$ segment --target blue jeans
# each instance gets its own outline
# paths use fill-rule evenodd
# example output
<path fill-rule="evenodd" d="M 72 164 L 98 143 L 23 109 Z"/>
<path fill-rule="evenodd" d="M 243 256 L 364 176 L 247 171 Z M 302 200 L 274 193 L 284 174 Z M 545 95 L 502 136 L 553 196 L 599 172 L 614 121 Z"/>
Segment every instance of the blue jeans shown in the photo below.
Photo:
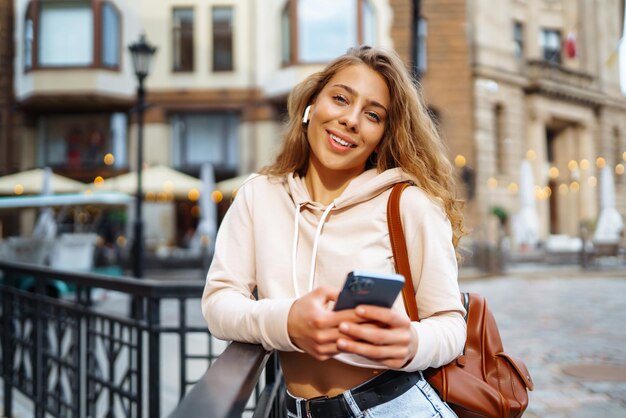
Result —
<path fill-rule="evenodd" d="M 350 390 L 342 393 L 352 412 L 352 418 L 454 418 L 458 416 L 449 408 L 449 406 L 441 400 L 435 390 L 430 386 L 426 380 L 422 378 L 413 386 L 403 394 L 392 400 L 363 411 L 361 411 L 353 400 Z M 287 413 L 288 418 L 307 418 L 304 408 L 299 408 L 299 414 Z M 299 401 L 303 401 L 305 399 L 294 397 L 287 392 L 287 395 Z"/>

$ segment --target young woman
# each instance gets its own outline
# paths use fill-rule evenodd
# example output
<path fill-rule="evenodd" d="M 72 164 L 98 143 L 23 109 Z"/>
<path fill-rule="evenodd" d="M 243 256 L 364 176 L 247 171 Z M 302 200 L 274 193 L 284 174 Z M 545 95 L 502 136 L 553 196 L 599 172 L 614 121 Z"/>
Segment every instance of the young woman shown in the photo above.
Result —
<path fill-rule="evenodd" d="M 463 308 L 459 296 L 455 248 L 462 233 L 461 213 L 454 196 L 453 173 L 436 130 L 403 63 L 394 53 L 364 46 L 349 51 L 295 87 L 289 98 L 289 119 L 283 147 L 275 163 L 242 185 L 220 228 L 202 302 L 203 313 L 213 335 L 223 339 L 262 344 L 267 350 L 278 349 L 288 392 L 286 406 L 290 417 L 455 417 L 423 378 L 420 371 L 448 363 L 461 353 L 466 334 Z M 391 309 L 368 305 L 337 312 L 331 310 L 349 271 L 358 270 L 389 273 L 395 272 L 386 219 L 386 206 L 393 184 L 409 180 L 417 184 L 402 193 L 401 212 L 421 322 L 410 322 L 400 297 Z"/>

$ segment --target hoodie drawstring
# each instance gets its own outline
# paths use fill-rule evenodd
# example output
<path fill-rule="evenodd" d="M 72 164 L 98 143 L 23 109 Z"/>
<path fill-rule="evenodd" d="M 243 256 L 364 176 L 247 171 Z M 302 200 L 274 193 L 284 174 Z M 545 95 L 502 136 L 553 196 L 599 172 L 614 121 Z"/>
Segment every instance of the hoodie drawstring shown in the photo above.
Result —
<path fill-rule="evenodd" d="M 326 209 L 323 214 L 319 222 L 314 241 L 311 260 L 311 264 L 309 280 L 309 287 L 308 291 L 313 290 L 315 269 L 316 263 L 316 256 L 319 239 L 325 221 L 327 217 L 334 205 L 332 202 Z"/>
<path fill-rule="evenodd" d="M 296 299 L 300 297 L 297 282 L 297 270 L 296 266 L 297 256 L 297 252 L 299 233 L 299 220 L 301 204 L 297 204 L 295 210 L 295 216 L 293 241 L 292 254 L 292 280 L 295 292 Z"/>
<path fill-rule="evenodd" d="M 309 278 L 309 284 L 308 291 L 313 291 L 316 262 L 316 258 L 318 245 L 324 223 L 330 212 L 334 207 L 334 203 L 331 203 L 325 210 L 320 219 L 315 235 L 311 258 L 311 264 Z M 301 204 L 297 204 L 295 210 L 295 214 L 292 256 L 292 279 L 296 298 L 300 297 L 297 281 L 297 252 L 299 233 L 299 221 Z"/>

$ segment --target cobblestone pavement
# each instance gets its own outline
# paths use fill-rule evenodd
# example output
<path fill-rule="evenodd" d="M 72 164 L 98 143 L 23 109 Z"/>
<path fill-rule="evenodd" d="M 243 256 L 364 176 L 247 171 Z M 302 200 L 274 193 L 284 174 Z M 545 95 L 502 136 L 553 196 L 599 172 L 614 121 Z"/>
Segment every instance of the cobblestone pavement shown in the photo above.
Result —
<path fill-rule="evenodd" d="M 466 272 L 460 281 L 461 290 L 481 293 L 485 296 L 497 320 L 506 351 L 523 359 L 529 368 L 535 384 L 535 390 L 530 393 L 530 405 L 523 418 L 626 418 L 626 271 L 608 271 L 582 272 L 575 268 L 541 269 L 531 266 L 531 270 L 516 269 L 500 277 L 476 278 Z M 177 403 L 177 370 L 180 366 L 177 359 L 169 357 L 163 372 L 162 405 L 164 411 L 171 411 Z M 111 311 L 126 312 L 128 301 L 116 296 L 116 292 L 111 292 L 101 306 Z M 16 418 L 33 416 L 28 402 L 22 401 L 20 395 L 16 394 Z M 166 305 L 163 314 L 164 323 L 176 318 L 176 307 Z M 203 323 L 199 309 L 188 308 L 193 323 Z M 206 346 L 206 341 L 190 341 L 191 345 Z M 162 343 L 163 351 L 172 342 L 166 338 Z M 198 366 L 198 378 L 207 366 Z"/>
<path fill-rule="evenodd" d="M 560 270 L 508 272 L 507 276 L 473 280 L 461 279 L 461 290 L 481 293 L 485 296 L 497 320 L 506 351 L 523 359 L 529 368 L 535 384 L 525 418 L 585 418 L 626 417 L 626 271 L 610 271 L 582 272 L 575 269 L 558 269 Z"/>

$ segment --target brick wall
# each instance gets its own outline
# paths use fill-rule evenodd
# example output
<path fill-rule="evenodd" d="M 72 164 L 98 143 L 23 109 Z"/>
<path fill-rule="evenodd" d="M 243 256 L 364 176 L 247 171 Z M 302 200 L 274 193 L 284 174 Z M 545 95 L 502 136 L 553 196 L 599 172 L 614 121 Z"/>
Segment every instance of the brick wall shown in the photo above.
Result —
<path fill-rule="evenodd" d="M 463 154 L 471 166 L 475 160 L 474 156 L 473 87 L 469 43 L 467 32 L 468 21 L 466 0 L 421 0 L 421 14 L 426 19 L 428 28 L 427 49 L 427 69 L 421 80 L 426 101 L 438 113 L 441 132 L 448 146 L 451 159 L 457 154 Z"/>
<path fill-rule="evenodd" d="M 14 171 L 17 166 L 17 162 L 14 156 L 11 117 L 13 98 L 13 4 L 12 0 L 0 0 L 0 174 L 11 171 Z"/>

